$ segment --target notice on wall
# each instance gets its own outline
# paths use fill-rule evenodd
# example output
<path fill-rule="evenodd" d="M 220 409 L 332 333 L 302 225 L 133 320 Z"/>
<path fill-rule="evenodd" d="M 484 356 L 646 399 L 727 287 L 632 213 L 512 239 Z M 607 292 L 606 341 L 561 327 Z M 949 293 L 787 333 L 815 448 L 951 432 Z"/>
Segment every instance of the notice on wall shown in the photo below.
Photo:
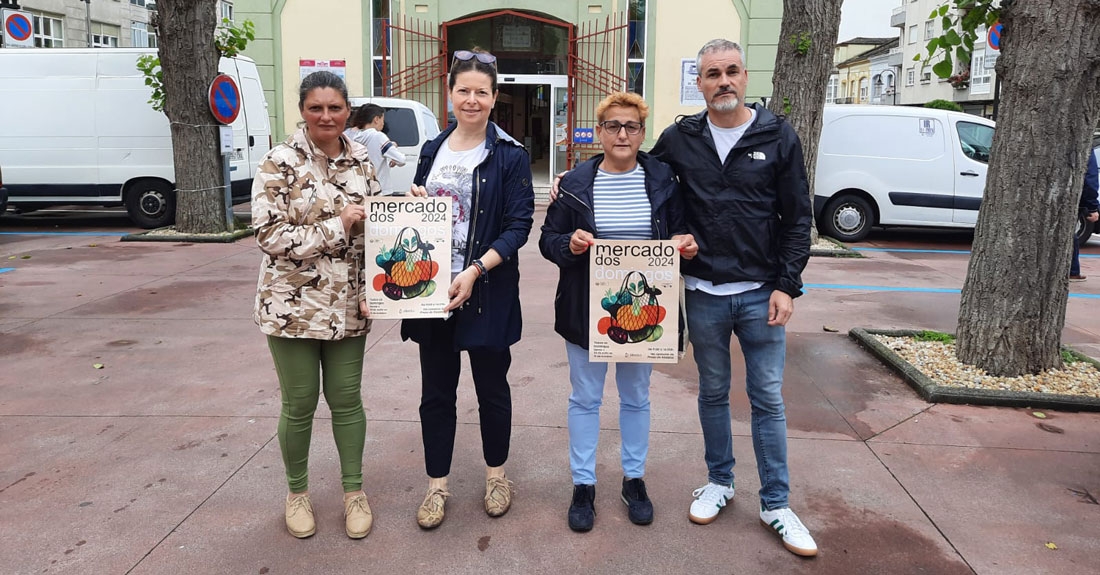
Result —
<path fill-rule="evenodd" d="M 311 73 L 319 71 L 328 71 L 333 73 L 342 79 L 346 78 L 346 60 L 325 60 L 299 59 L 300 73 L 300 79 L 303 79 Z"/>
<path fill-rule="evenodd" d="M 667 240 L 637 241 L 597 240 L 590 248 L 590 300 L 589 361 L 640 363 L 676 363 L 678 359 L 679 254 L 675 242 Z"/>
<path fill-rule="evenodd" d="M 681 63 L 680 100 L 680 106 L 705 106 L 706 104 L 704 97 L 698 88 L 696 79 L 698 75 L 696 67 L 696 62 L 695 58 L 682 58 Z"/>
<path fill-rule="evenodd" d="M 451 198 L 425 197 L 386 197 L 369 197 L 366 206 L 366 236 L 367 304 L 372 319 L 444 318 L 450 315 L 442 310 L 449 301 L 447 290 L 450 284 L 451 250 Z"/>

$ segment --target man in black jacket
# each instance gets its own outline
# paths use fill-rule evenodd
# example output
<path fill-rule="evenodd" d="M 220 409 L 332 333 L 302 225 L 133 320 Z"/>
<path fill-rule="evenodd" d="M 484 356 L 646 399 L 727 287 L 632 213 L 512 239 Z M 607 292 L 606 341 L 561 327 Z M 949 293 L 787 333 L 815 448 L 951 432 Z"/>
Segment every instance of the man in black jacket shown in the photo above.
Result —
<path fill-rule="evenodd" d="M 729 401 L 731 378 L 729 339 L 736 334 L 746 363 L 746 388 L 750 402 L 753 442 L 760 479 L 760 520 L 782 537 L 787 550 L 802 556 L 816 556 L 818 546 L 796 515 L 790 510 L 785 411 L 781 390 L 785 357 L 785 326 L 793 311 L 793 299 L 802 294 L 801 273 L 809 259 L 811 212 L 801 145 L 792 127 L 760 105 L 746 106 L 744 100 L 748 78 L 743 49 L 732 41 L 717 39 L 706 43 L 697 56 L 698 86 L 707 104 L 707 111 L 679 119 L 662 133 L 651 154 L 672 167 L 681 180 L 687 227 L 699 245 L 698 257 L 681 265 L 686 285 L 686 309 L 689 334 L 699 372 L 699 408 L 709 483 L 695 491 L 689 518 L 699 524 L 711 523 L 734 494 L 733 457 Z"/>

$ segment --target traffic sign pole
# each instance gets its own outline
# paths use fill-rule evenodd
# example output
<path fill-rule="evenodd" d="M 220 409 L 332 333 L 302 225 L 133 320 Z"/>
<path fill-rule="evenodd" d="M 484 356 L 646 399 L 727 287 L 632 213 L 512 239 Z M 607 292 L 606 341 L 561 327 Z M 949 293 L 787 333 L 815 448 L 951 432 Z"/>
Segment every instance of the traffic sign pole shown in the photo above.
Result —
<path fill-rule="evenodd" d="M 235 81 L 229 75 L 219 74 L 211 83 L 208 92 L 208 99 L 211 112 L 215 119 L 223 125 L 219 131 L 220 148 L 223 158 L 224 194 L 227 230 L 231 233 L 235 228 L 235 224 L 232 207 L 231 168 L 233 149 L 233 131 L 230 126 L 238 117 L 241 107 L 241 92 Z"/>

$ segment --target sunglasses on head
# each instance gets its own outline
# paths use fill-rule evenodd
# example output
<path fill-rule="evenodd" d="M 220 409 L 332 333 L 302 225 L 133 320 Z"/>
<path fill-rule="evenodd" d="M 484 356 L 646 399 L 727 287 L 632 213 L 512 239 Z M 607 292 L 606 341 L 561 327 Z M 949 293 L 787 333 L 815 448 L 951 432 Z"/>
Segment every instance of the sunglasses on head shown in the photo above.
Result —
<path fill-rule="evenodd" d="M 480 62 L 484 64 L 490 65 L 496 68 L 496 63 L 497 59 L 494 55 L 487 53 L 468 51 L 470 50 L 458 50 L 454 52 L 452 64 L 452 69 L 458 61 L 468 61 L 475 58 Z"/>

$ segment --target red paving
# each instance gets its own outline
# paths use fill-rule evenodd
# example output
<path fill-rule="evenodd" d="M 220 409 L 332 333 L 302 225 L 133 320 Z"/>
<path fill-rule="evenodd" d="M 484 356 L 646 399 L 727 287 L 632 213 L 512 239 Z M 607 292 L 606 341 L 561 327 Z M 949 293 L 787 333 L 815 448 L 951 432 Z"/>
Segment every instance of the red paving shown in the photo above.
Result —
<path fill-rule="evenodd" d="M 697 386 L 693 361 L 655 368 L 652 384 L 652 439 L 646 479 L 657 513 L 653 526 L 632 526 L 618 497 L 617 399 L 606 394 L 598 466 L 596 529 L 587 534 L 571 533 L 564 518 L 571 492 L 566 422 L 567 368 L 562 341 L 551 329 L 555 271 L 531 241 L 522 252 L 524 339 L 513 348 L 514 431 L 508 472 L 518 491 L 512 512 L 490 520 L 481 509 L 482 471 L 473 386 L 464 372 L 459 404 L 459 426 L 447 521 L 431 533 L 416 528 L 413 515 L 426 487 L 418 421 L 418 378 L 414 344 L 401 342 L 394 322 L 378 322 L 369 339 L 363 391 L 369 421 L 364 484 L 376 517 L 374 531 L 362 542 L 343 535 L 338 465 L 325 406 L 320 408 L 311 461 L 311 488 L 319 520 L 318 535 L 300 542 L 282 528 L 283 471 L 275 436 L 279 397 L 268 349 L 250 316 L 260 255 L 250 239 L 231 244 L 118 243 L 116 222 L 105 237 L 0 235 L 0 281 L 0 439 L 0 573 L 624 573 L 958 573 L 1011 574 L 1100 573 L 1100 434 L 1100 414 L 1050 412 L 1040 421 L 1029 410 L 929 404 L 844 335 L 851 326 L 954 329 L 959 295 L 815 289 L 799 300 L 790 326 L 786 386 L 793 505 L 822 548 L 816 560 L 793 557 L 756 519 L 758 481 L 749 434 L 747 399 L 736 382 L 732 399 L 738 496 L 713 525 L 699 527 L 686 520 L 691 491 L 706 481 L 695 399 Z M 864 260 L 813 258 L 803 278 L 813 284 L 960 288 L 966 272 L 966 255 L 874 252 Z M 1096 354 L 1100 349 L 1092 300 L 1070 299 L 1064 339 Z M 968 249 L 968 235 L 874 235 L 867 247 Z M 1072 290 L 1100 294 L 1100 260 L 1085 259 L 1084 271 L 1098 280 L 1073 285 Z M 29 231 L 27 224 L 6 217 L 2 231 Z"/>

